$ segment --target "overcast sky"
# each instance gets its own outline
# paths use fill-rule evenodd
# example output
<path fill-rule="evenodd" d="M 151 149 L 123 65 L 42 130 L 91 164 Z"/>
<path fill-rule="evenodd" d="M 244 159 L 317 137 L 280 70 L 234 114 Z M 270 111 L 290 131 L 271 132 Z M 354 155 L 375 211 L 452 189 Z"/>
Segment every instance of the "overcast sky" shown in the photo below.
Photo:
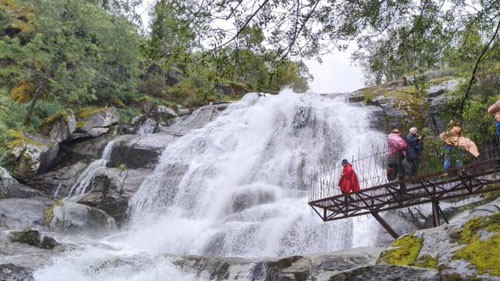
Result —
<path fill-rule="evenodd" d="M 319 93 L 331 93 L 350 92 L 362 88 L 364 79 L 361 69 L 359 67 L 351 65 L 350 58 L 350 54 L 347 52 L 341 52 L 337 51 L 337 52 L 322 57 L 323 63 L 321 64 L 314 60 L 306 60 L 305 62 L 314 78 L 309 84 L 311 91 Z M 151 8 L 154 0 L 143 0 L 143 3 L 138 12 L 141 14 L 143 22 L 146 26 L 149 22 L 149 16 L 147 10 Z"/>

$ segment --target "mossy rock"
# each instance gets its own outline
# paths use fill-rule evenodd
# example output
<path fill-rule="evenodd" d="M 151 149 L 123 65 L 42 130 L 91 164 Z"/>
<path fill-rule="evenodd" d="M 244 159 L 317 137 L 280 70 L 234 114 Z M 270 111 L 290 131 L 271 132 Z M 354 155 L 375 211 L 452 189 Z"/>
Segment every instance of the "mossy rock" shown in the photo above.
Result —
<path fill-rule="evenodd" d="M 58 143 L 60 143 L 70 138 L 72 133 L 76 130 L 77 126 L 73 111 L 70 109 L 66 109 L 50 116 L 44 120 L 40 127 L 41 132 L 45 135 L 50 137 L 50 138 Z"/>
<path fill-rule="evenodd" d="M 382 253 L 377 263 L 384 263 L 396 265 L 416 265 L 416 260 L 422 247 L 422 244 L 424 240 L 422 237 L 418 237 L 411 233 L 400 238 L 393 242 L 390 249 L 387 250 Z"/>
<path fill-rule="evenodd" d="M 462 259 L 468 261 L 477 268 L 478 274 L 486 274 L 500 276 L 500 211 L 487 217 L 475 217 L 471 218 L 458 230 L 451 234 L 451 238 L 460 244 L 465 245 L 454 254 L 451 259 Z M 486 238 L 481 236 L 486 234 Z"/>
<path fill-rule="evenodd" d="M 71 109 L 67 109 L 56 113 L 46 118 L 41 125 L 41 127 L 48 126 L 52 124 L 56 121 L 60 119 L 64 120 L 65 122 L 69 122 L 71 115 L 73 115 L 73 111 Z"/>
<path fill-rule="evenodd" d="M 80 110 L 77 115 L 78 118 L 85 118 L 102 112 L 108 109 L 108 107 L 104 107 L 102 108 L 85 108 Z"/>
<path fill-rule="evenodd" d="M 8 238 L 10 242 L 15 242 L 28 244 L 29 245 L 38 247 L 41 243 L 40 235 L 39 231 L 35 230 L 26 230 L 22 231 L 14 231 L 10 233 L 9 234 Z"/>
<path fill-rule="evenodd" d="M 41 237 L 40 231 L 28 229 L 23 231 L 14 231 L 9 234 L 8 238 L 10 242 L 24 243 L 32 246 L 44 249 L 52 249 L 60 244 L 53 238 L 48 236 Z"/>

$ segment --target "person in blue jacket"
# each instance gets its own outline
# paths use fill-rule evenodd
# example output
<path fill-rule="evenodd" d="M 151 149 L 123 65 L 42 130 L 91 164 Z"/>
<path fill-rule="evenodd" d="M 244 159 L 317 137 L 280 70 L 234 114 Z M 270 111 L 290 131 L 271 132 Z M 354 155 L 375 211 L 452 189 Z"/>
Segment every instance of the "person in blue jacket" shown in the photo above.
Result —
<path fill-rule="evenodd" d="M 416 176 L 417 174 L 419 163 L 421 153 L 423 150 L 423 137 L 417 135 L 418 130 L 415 126 L 409 129 L 409 134 L 406 136 L 405 141 L 407 146 L 406 151 L 406 160 L 410 169 L 407 172 L 409 176 Z"/>

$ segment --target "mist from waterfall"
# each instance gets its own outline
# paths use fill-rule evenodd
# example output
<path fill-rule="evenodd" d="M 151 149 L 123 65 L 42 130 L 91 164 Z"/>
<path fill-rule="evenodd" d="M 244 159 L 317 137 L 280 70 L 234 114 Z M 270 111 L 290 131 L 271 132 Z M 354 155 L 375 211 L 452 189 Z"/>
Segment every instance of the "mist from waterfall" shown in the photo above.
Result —
<path fill-rule="evenodd" d="M 346 104 L 344 95 L 295 94 L 290 91 L 284 91 L 278 95 L 247 94 L 242 100 L 231 105 L 212 122 L 181 137 L 166 147 L 153 174 L 145 180 L 130 202 L 130 225 L 120 233 L 101 241 L 107 247 L 88 246 L 83 250 L 55 260 L 53 265 L 35 272 L 35 280 L 67 280 L 52 277 L 57 267 L 65 270 L 73 280 L 161 280 L 161 271 L 169 268 L 187 280 L 202 280 L 176 270 L 164 254 L 251 257 L 300 255 L 332 251 L 362 246 L 373 246 L 376 238 L 375 222 L 367 218 L 359 218 L 323 223 L 307 204 L 308 174 L 323 167 L 332 167 L 344 158 L 350 158 L 364 149 L 382 142 L 383 136 L 369 128 L 369 113 L 366 109 Z M 143 265 L 121 263 L 106 269 L 92 270 L 88 266 L 111 260 L 136 258 L 141 257 Z"/>

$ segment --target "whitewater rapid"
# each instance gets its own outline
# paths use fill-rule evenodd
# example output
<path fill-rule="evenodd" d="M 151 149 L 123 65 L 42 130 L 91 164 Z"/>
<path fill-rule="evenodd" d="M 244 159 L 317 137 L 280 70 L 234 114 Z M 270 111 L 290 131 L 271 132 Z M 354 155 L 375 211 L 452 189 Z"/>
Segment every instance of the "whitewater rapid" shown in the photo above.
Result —
<path fill-rule="evenodd" d="M 344 158 L 350 159 L 361 151 L 382 142 L 382 135 L 369 128 L 369 111 L 346 103 L 344 95 L 295 94 L 290 91 L 284 91 L 277 95 L 247 94 L 242 100 L 231 105 L 214 120 L 203 127 L 192 131 L 167 145 L 153 174 L 145 180 L 130 202 L 130 225 L 120 232 L 95 243 L 87 243 L 81 249 L 57 258 L 47 267 L 35 272 L 35 280 L 69 280 L 75 281 L 100 280 L 161 280 L 168 272 L 176 280 L 205 280 L 190 273 L 180 271 L 168 255 L 194 255 L 236 257 L 290 256 L 333 251 L 362 246 L 374 246 L 376 238 L 375 222 L 367 218 L 360 218 L 324 223 L 311 210 L 307 204 L 309 174 L 324 167 L 331 167 Z"/>

